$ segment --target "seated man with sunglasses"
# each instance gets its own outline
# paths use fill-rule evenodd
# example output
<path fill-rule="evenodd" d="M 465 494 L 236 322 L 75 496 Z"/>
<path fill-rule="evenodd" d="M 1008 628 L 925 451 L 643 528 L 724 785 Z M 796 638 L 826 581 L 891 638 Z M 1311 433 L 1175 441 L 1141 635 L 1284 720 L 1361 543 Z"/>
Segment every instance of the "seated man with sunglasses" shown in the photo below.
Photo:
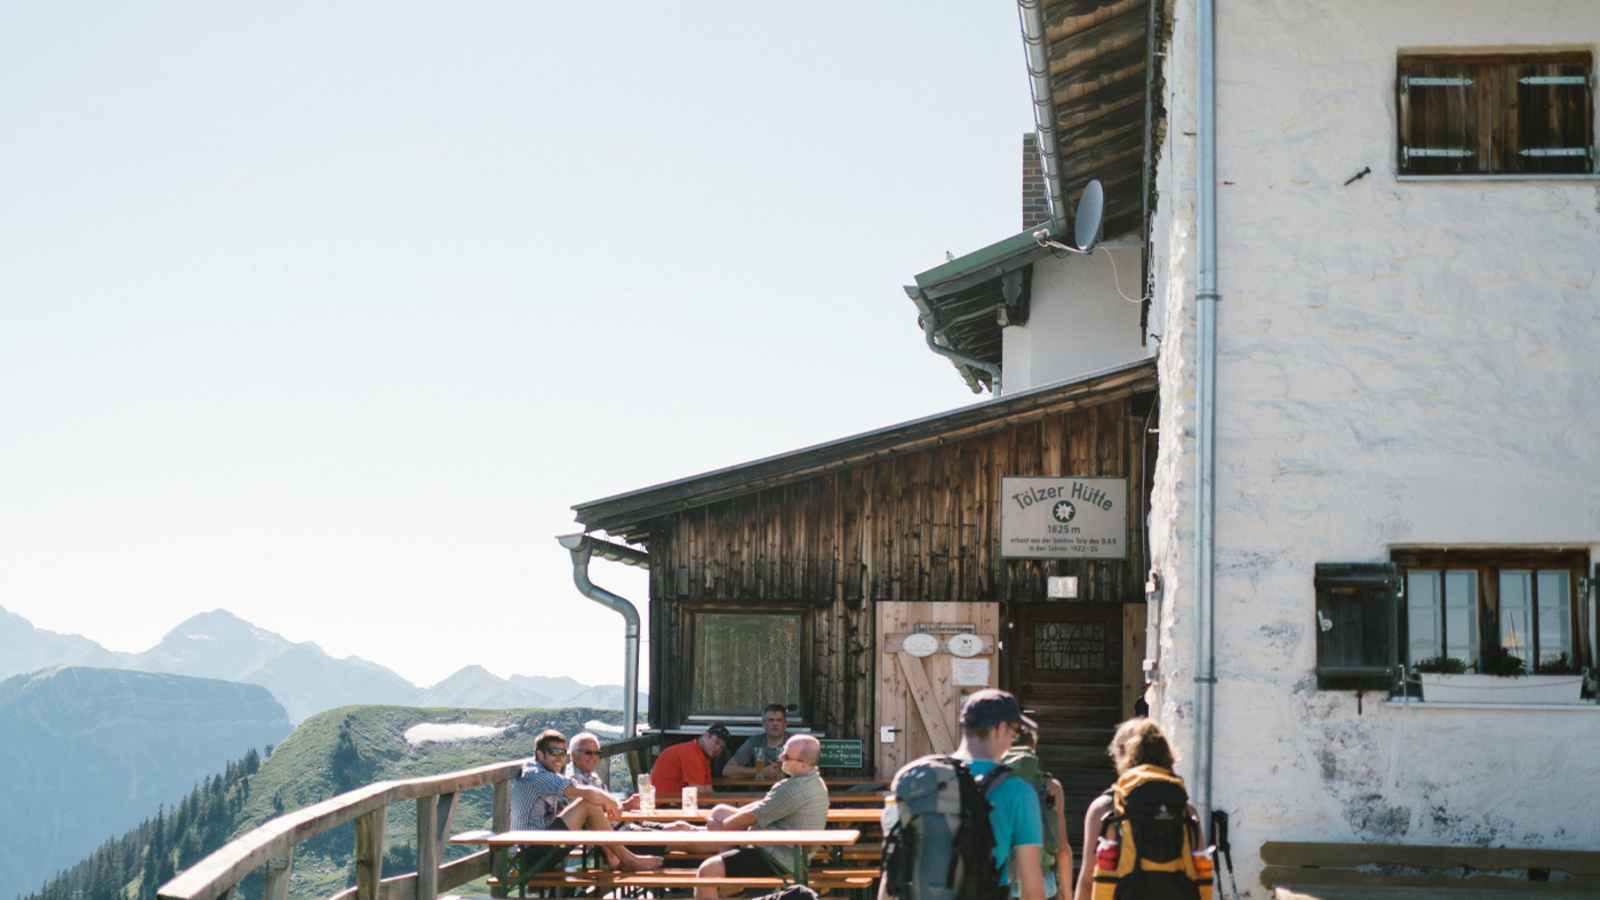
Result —
<path fill-rule="evenodd" d="M 558 730 L 546 729 L 535 738 L 535 758 L 524 765 L 521 775 L 511 783 L 511 830 L 536 830 L 609 831 L 620 818 L 621 806 L 604 788 L 578 782 L 561 773 L 568 756 L 568 742 Z M 612 864 L 631 871 L 660 868 L 662 857 L 635 854 L 625 847 L 605 847 L 606 854 Z M 598 743 L 596 739 L 594 759 L 598 760 Z"/>
<path fill-rule="evenodd" d="M 573 736 L 568 743 L 569 751 L 569 762 L 564 774 L 576 784 L 608 790 L 608 786 L 597 771 L 598 764 L 601 758 L 600 741 L 597 735 L 586 731 Z"/>

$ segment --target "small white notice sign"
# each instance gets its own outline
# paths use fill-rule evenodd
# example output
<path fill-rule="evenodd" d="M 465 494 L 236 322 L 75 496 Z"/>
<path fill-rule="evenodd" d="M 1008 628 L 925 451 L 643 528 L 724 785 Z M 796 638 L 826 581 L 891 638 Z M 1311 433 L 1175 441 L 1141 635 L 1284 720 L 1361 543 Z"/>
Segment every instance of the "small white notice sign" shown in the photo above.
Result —
<path fill-rule="evenodd" d="M 1081 478 L 1066 476 L 1058 477 L 1006 477 L 1002 479 L 1001 556 L 1009 558 L 1055 558 L 1126 559 L 1128 552 L 1128 478 Z"/>
<path fill-rule="evenodd" d="M 958 686 L 985 686 L 989 683 L 990 664 L 987 658 L 952 658 L 952 679 L 954 684 Z"/>

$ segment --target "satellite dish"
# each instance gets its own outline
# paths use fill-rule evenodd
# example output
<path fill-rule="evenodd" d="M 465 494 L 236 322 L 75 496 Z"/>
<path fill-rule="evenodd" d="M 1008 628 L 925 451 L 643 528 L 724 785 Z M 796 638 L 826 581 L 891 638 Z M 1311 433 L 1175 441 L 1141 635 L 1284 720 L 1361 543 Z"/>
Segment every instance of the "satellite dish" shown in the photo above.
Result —
<path fill-rule="evenodd" d="M 1104 194 L 1102 184 L 1096 179 L 1091 179 L 1085 187 L 1080 197 L 1074 221 L 1075 239 L 1078 249 L 1086 253 L 1093 250 L 1100 231 L 1104 206 Z"/>

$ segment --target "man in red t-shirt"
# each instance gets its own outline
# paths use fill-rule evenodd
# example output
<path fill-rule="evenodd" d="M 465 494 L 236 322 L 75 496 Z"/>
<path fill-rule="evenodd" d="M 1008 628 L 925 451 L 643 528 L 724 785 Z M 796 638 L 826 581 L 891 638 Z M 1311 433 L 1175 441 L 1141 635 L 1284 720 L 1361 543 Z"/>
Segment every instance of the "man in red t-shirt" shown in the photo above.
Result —
<path fill-rule="evenodd" d="M 650 780 L 658 800 L 680 800 L 682 787 L 695 786 L 708 793 L 712 777 L 711 762 L 724 751 L 730 732 L 723 724 L 712 724 L 705 732 L 694 739 L 668 747 L 659 754 L 650 772 Z"/>

